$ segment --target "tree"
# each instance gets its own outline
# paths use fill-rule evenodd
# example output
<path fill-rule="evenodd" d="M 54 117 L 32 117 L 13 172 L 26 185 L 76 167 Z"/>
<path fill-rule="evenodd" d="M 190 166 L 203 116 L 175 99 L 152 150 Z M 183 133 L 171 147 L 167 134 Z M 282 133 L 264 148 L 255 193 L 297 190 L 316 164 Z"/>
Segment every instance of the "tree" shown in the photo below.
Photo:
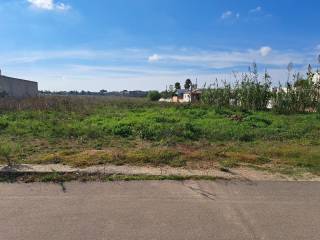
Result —
<path fill-rule="evenodd" d="M 161 98 L 161 94 L 157 91 L 151 91 L 147 94 L 149 95 L 147 96 L 150 101 L 157 101 Z"/>
<path fill-rule="evenodd" d="M 185 82 L 184 87 L 186 90 L 189 90 L 192 84 L 191 80 L 189 79 L 188 78 Z"/>
<path fill-rule="evenodd" d="M 175 90 L 180 90 L 181 88 L 181 84 L 178 82 L 176 82 L 175 85 Z"/>
<path fill-rule="evenodd" d="M 99 94 L 102 95 L 108 94 L 107 93 L 108 91 L 103 89 L 101 90 L 100 90 Z"/>

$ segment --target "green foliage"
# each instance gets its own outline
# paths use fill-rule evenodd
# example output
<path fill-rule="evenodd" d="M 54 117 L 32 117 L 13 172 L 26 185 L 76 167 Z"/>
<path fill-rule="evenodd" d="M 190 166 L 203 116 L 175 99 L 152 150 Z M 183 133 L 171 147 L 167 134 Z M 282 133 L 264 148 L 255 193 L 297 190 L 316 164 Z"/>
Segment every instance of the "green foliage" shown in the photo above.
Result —
<path fill-rule="evenodd" d="M 186 105 L 150 104 L 146 102 L 132 101 L 129 105 L 126 101 L 117 100 L 101 105 L 99 100 L 95 105 L 90 103 L 90 107 L 84 105 L 82 109 L 72 105 L 73 111 L 63 110 L 30 110 L 10 111 L 0 115 L 0 138 L 5 139 L 11 137 L 24 139 L 29 137 L 44 139 L 79 139 L 83 140 L 98 139 L 109 139 L 114 137 L 139 139 L 160 142 L 183 142 L 204 139 L 208 141 L 227 141 L 232 140 L 251 141 L 259 139 L 295 139 L 316 136 L 320 127 L 319 114 L 313 113 L 298 115 L 293 114 L 289 116 L 281 115 L 271 112 L 260 112 L 234 108 L 215 108 L 205 105 L 193 106 Z M 59 109 L 66 109 L 62 105 Z M 82 100 L 77 104 L 83 104 Z"/>
<path fill-rule="evenodd" d="M 259 80 L 259 77 L 256 64 L 253 64 L 252 68 L 249 69 L 249 73 L 242 74 L 241 79 L 233 86 L 225 82 L 224 81 L 221 87 L 217 82 L 204 91 L 202 98 L 202 102 L 218 108 L 237 108 L 245 110 L 264 111 L 271 107 L 276 113 L 287 114 L 300 113 L 304 112 L 315 111 L 319 108 L 320 100 L 320 83 L 314 83 L 312 80 L 313 75 L 311 67 L 309 67 L 306 80 L 299 74 L 294 75 L 293 83 L 287 82 L 285 88 L 281 85 L 277 88 L 271 89 L 271 83 L 269 74 L 265 72 L 263 80 Z"/>
<path fill-rule="evenodd" d="M 14 158 L 14 153 L 15 155 L 18 151 L 19 153 L 19 147 L 18 145 L 13 143 L 14 142 L 0 142 L 0 159 L 4 160 L 7 164 L 8 166 L 12 167 L 14 164 L 15 163 Z"/>
<path fill-rule="evenodd" d="M 168 90 L 161 92 L 161 97 L 167 99 L 173 97 L 175 93 L 175 91 L 171 90 L 173 91 L 169 91 Z"/>
<path fill-rule="evenodd" d="M 303 79 L 298 75 L 296 75 L 294 84 L 288 83 L 286 84 L 286 88 L 284 89 L 280 86 L 273 95 L 272 101 L 273 103 L 273 110 L 278 113 L 290 114 L 295 113 L 300 113 L 308 111 L 315 111 L 319 105 L 320 101 L 320 85 L 312 82 L 311 74 L 308 79 Z"/>
<path fill-rule="evenodd" d="M 113 134 L 116 135 L 123 137 L 128 137 L 132 135 L 132 129 L 130 125 L 129 124 L 125 124 L 121 123 L 117 125 L 112 129 Z"/>
<path fill-rule="evenodd" d="M 7 119 L 0 117 L 0 133 L 3 129 L 4 131 L 9 125 L 9 123 Z"/>
<path fill-rule="evenodd" d="M 205 103 L 220 108 L 239 108 L 247 110 L 266 110 L 271 97 L 271 89 L 270 91 L 271 84 L 270 77 L 266 71 L 263 82 L 258 80 L 258 73 L 256 64 L 253 64 L 253 69 L 247 74 L 243 74 L 240 82 L 239 80 L 233 88 L 230 84 L 224 81 L 222 86 L 219 86 L 218 81 L 213 85 L 212 85 L 203 93 L 202 100 Z"/>
<path fill-rule="evenodd" d="M 13 103 L 8 104 L 1 102 L 5 108 L 1 109 L 0 122 L 0 142 L 2 147 L 0 161 L 11 164 L 20 159 L 25 162 L 40 163 L 61 163 L 76 166 L 87 166 L 106 163 L 119 164 L 184 166 L 191 161 L 218 161 L 227 166 L 237 166 L 244 162 L 252 164 L 266 164 L 271 161 L 288 166 L 320 172 L 319 132 L 320 126 L 319 113 L 310 113 L 285 115 L 270 111 L 256 111 L 233 107 L 215 107 L 208 105 L 181 105 L 154 103 L 146 100 L 134 99 L 128 99 L 82 98 L 74 97 L 63 100 L 58 98 L 39 98 L 30 102 L 20 102 L 20 108 Z M 196 146 L 200 147 L 198 153 L 193 153 L 192 149 Z M 114 153 L 113 148 L 119 148 L 118 152 Z M 242 156 L 240 151 L 245 151 Z M 22 151 L 18 150 L 21 145 Z"/>
<path fill-rule="evenodd" d="M 191 88 L 192 82 L 190 79 L 188 79 L 185 81 L 184 88 L 188 90 Z"/>
<path fill-rule="evenodd" d="M 157 101 L 161 98 L 161 94 L 157 91 L 151 91 L 147 94 L 149 95 L 147 96 L 150 101 Z"/>

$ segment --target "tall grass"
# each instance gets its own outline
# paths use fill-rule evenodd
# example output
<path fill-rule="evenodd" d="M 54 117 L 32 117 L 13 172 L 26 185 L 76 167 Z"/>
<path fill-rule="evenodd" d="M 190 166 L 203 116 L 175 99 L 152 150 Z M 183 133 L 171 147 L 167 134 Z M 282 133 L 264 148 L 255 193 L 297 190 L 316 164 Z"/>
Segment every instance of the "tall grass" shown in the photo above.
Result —
<path fill-rule="evenodd" d="M 89 113 L 98 108 L 108 106 L 123 108 L 132 108 L 138 106 L 145 106 L 154 105 L 154 103 L 148 101 L 144 98 L 115 97 L 93 96 L 40 96 L 42 97 L 30 98 L 26 99 L 4 98 L 0 99 L 0 111 L 5 112 L 25 110 L 42 111 L 59 111 L 78 112 Z"/>
<path fill-rule="evenodd" d="M 291 82 L 289 79 L 284 88 L 280 83 L 278 87 L 272 88 L 271 77 L 266 70 L 262 79 L 258 76 L 257 65 L 253 64 L 248 73 L 244 73 L 240 76 L 240 80 L 237 79 L 236 84 L 232 85 L 223 80 L 221 87 L 219 86 L 218 81 L 205 90 L 202 96 L 202 102 L 219 108 L 239 108 L 244 110 L 263 111 L 271 108 L 278 113 L 285 114 L 307 112 L 320 110 L 320 83 L 315 83 L 312 81 L 313 73 L 308 71 L 307 78 L 303 78 L 300 74 L 296 74 Z"/>
<path fill-rule="evenodd" d="M 275 91 L 272 96 L 273 108 L 275 112 L 288 114 L 289 113 L 298 113 L 314 111 L 319 111 L 320 103 L 320 87 L 319 83 L 314 83 L 312 80 L 312 75 L 309 75 L 307 79 L 301 78 L 299 74 L 294 76 L 294 82 L 286 82 L 286 87 L 284 88 L 280 85 Z"/>

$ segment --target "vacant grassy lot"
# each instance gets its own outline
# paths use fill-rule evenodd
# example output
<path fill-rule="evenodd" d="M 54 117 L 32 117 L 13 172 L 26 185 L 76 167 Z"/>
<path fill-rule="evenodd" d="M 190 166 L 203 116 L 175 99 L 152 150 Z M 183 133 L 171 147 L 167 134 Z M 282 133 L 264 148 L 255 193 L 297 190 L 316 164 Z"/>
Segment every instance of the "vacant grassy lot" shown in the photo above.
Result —
<path fill-rule="evenodd" d="M 152 103 L 142 99 L 121 99 L 85 97 L 43 97 L 22 102 L 11 100 L 0 100 L 0 158 L 3 163 L 8 160 L 20 163 L 60 163 L 81 167 L 100 164 L 117 164 L 150 165 L 156 166 L 167 165 L 179 167 L 202 168 L 247 166 L 272 171 L 294 174 L 301 174 L 307 171 L 320 176 L 320 115 L 316 113 L 289 115 L 280 115 L 269 112 L 244 112 L 236 110 L 215 109 L 209 106 L 197 105 L 177 105 Z"/>

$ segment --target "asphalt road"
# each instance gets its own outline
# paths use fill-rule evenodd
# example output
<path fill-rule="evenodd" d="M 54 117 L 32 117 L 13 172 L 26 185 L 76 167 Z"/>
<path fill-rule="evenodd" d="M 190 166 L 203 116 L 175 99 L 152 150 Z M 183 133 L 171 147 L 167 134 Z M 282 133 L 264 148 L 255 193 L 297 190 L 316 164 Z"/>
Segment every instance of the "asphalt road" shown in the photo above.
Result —
<path fill-rule="evenodd" d="M 61 186 L 52 184 L 0 184 L 0 240 L 65 240 L 140 239 L 173 239 L 248 240 L 252 239 L 289 240 L 320 240 L 320 182 L 258 182 L 254 183 L 189 181 L 185 182 L 152 182 L 124 182 L 102 183 L 69 183 L 65 185 L 65 192 Z"/>

